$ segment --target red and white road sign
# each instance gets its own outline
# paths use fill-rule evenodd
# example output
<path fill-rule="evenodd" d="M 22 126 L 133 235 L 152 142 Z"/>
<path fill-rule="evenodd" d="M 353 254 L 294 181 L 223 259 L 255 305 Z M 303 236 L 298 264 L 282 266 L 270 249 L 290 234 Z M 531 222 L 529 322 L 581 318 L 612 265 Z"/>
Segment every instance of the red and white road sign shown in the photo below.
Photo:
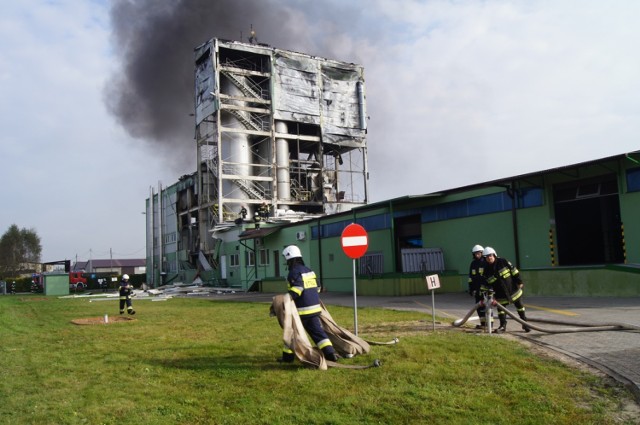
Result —
<path fill-rule="evenodd" d="M 343 250 L 348 257 L 355 259 L 362 257 L 366 252 L 368 248 L 368 236 L 366 230 L 358 224 L 352 223 L 347 226 L 343 231 L 341 237 L 341 242 Z"/>

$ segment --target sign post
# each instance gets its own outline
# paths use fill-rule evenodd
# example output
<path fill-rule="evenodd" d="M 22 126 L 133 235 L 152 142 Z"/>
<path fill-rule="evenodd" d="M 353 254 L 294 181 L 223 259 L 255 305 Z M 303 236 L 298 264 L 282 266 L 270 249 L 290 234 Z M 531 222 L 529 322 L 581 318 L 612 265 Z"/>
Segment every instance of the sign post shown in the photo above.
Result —
<path fill-rule="evenodd" d="M 433 329 L 435 332 L 435 301 L 434 290 L 440 287 L 439 277 L 436 273 L 435 275 L 430 275 L 426 276 L 426 281 L 428 289 L 431 291 L 432 299 L 432 311 Z"/>
<path fill-rule="evenodd" d="M 368 248 L 368 236 L 366 230 L 358 224 L 352 223 L 347 226 L 343 231 L 341 237 L 341 243 L 344 253 L 353 260 L 353 286 L 354 308 L 354 332 L 357 337 L 358 334 L 357 309 L 356 278 L 356 265 L 355 260 L 363 256 L 366 252 Z"/>

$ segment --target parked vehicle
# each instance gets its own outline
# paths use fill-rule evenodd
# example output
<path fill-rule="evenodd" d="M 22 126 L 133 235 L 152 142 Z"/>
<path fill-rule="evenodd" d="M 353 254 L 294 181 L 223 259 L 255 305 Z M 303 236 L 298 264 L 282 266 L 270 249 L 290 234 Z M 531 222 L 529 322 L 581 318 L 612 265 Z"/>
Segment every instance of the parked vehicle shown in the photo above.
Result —
<path fill-rule="evenodd" d="M 87 279 L 84 277 L 83 272 L 69 272 L 69 278 L 70 290 L 81 291 L 87 289 Z"/>
<path fill-rule="evenodd" d="M 75 291 L 82 291 L 88 288 L 87 281 L 86 277 L 84 277 L 84 273 L 79 271 L 75 271 L 73 272 L 69 272 L 69 286 L 70 290 Z M 32 284 L 31 289 L 34 293 L 34 289 L 38 292 L 42 292 L 43 288 L 43 279 L 42 275 L 38 273 L 34 273 L 32 276 Z"/>

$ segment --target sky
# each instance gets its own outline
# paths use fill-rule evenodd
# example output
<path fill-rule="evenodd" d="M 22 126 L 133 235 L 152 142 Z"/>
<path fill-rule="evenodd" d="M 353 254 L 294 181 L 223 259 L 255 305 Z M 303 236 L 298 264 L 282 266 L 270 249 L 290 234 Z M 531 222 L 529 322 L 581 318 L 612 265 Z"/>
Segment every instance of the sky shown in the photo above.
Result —
<path fill-rule="evenodd" d="M 0 235 L 12 225 L 35 230 L 42 240 L 42 261 L 145 257 L 145 202 L 153 186 L 174 184 L 180 176 L 196 171 L 192 107 L 193 48 L 210 38 L 246 39 L 252 25 L 261 43 L 365 66 L 367 112 L 370 118 L 367 136 L 370 201 L 375 202 L 408 195 L 419 195 L 640 150 L 640 2 L 633 0 L 598 1 L 582 0 L 486 0 L 482 1 L 352 0 L 23 0 L 0 5 Z"/>

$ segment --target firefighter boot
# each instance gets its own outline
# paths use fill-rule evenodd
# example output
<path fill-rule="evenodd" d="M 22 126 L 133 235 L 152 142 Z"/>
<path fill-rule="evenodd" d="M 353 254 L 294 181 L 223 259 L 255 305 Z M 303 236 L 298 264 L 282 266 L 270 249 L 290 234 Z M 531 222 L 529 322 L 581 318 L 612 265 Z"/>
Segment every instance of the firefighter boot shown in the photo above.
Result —
<path fill-rule="evenodd" d="M 339 357 L 332 346 L 329 346 L 322 348 L 323 353 L 326 360 L 336 362 L 338 361 Z"/>
<path fill-rule="evenodd" d="M 527 320 L 526 315 L 524 311 L 518 311 L 518 314 L 522 320 L 526 322 Z M 522 329 L 527 333 L 531 331 L 531 328 L 525 325 L 522 325 Z"/>
<path fill-rule="evenodd" d="M 282 353 L 282 357 L 276 359 L 278 362 L 283 363 L 291 363 L 294 361 L 295 357 L 294 351 L 285 346 Z"/>
<path fill-rule="evenodd" d="M 502 333 L 506 332 L 507 323 L 506 316 L 502 315 L 499 317 L 500 323 L 500 324 L 498 328 L 496 329 L 496 333 Z"/>

